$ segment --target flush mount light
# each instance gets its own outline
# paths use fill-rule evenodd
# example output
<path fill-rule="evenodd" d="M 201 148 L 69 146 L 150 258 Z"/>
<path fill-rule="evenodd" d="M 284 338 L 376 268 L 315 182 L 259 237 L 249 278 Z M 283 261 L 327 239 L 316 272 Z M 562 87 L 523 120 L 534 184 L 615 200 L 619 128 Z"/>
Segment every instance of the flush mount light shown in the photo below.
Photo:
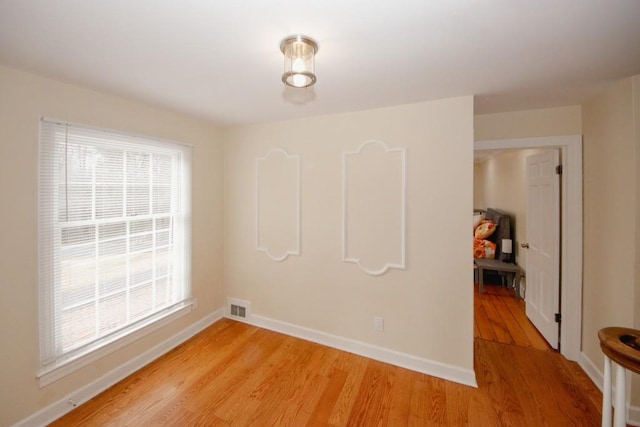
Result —
<path fill-rule="evenodd" d="M 316 82 L 316 78 L 314 70 L 314 57 L 318 50 L 318 45 L 314 40 L 306 36 L 298 35 L 294 35 L 283 39 L 280 45 L 280 49 L 284 55 L 284 72 L 282 76 L 282 82 L 288 86 L 299 88 L 303 88 L 311 86 Z"/>

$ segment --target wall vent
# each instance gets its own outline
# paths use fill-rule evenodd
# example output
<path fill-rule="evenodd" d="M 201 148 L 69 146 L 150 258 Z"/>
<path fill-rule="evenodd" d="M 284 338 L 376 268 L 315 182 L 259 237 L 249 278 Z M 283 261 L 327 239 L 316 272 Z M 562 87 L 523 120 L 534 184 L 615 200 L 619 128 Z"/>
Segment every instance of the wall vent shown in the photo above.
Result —
<path fill-rule="evenodd" d="M 231 304 L 231 315 L 239 317 L 246 318 L 246 307 L 240 306 L 235 304 Z"/>
<path fill-rule="evenodd" d="M 241 320 L 249 318 L 250 306 L 251 302 L 242 300 L 235 298 L 228 298 L 228 311 L 229 317 L 239 319 Z"/>

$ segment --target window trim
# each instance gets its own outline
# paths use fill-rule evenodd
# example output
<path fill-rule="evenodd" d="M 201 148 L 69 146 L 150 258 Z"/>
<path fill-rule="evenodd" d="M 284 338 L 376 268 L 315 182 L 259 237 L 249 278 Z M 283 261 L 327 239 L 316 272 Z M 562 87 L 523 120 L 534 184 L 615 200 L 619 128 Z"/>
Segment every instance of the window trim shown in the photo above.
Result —
<path fill-rule="evenodd" d="M 39 121 L 39 142 L 42 135 L 41 126 L 43 122 L 79 127 L 83 129 L 109 133 L 148 141 L 149 145 L 183 147 L 182 158 L 183 165 L 187 166 L 182 175 L 182 187 L 187 189 L 181 194 L 181 203 L 184 209 L 182 220 L 184 221 L 183 267 L 187 293 L 185 299 L 161 310 L 122 329 L 95 341 L 92 345 L 80 350 L 58 358 L 52 362 L 48 363 L 42 359 L 42 348 L 47 345 L 44 340 L 53 339 L 52 335 L 47 336 L 46 329 L 54 326 L 47 324 L 43 325 L 43 318 L 50 319 L 51 315 L 52 305 L 40 306 L 39 313 L 40 332 L 39 336 L 40 358 L 36 375 L 39 380 L 40 388 L 48 385 L 132 343 L 193 311 L 197 306 L 197 302 L 192 293 L 191 271 L 192 229 L 191 225 L 192 215 L 192 185 L 191 181 L 192 169 L 192 145 L 150 136 L 124 132 L 116 130 L 84 125 L 41 116 Z M 53 298 L 53 292 L 50 287 L 43 287 L 38 282 L 38 296 L 40 300 Z M 41 169 L 39 159 L 38 200 L 40 199 Z M 44 188 L 49 188 L 55 184 L 50 176 Z M 41 157 L 40 141 L 37 151 Z M 40 222 L 40 205 L 38 211 L 38 217 Z M 38 233 L 40 241 L 40 225 Z"/>
<path fill-rule="evenodd" d="M 42 388 L 100 359 L 105 356 L 118 350 L 132 343 L 174 321 L 188 314 L 196 308 L 196 299 L 192 297 L 181 305 L 169 311 L 163 316 L 147 322 L 136 328 L 127 330 L 128 333 L 118 336 L 117 334 L 111 339 L 79 355 L 53 363 L 46 367 L 42 367 L 36 376 L 39 380 L 39 386 Z"/>

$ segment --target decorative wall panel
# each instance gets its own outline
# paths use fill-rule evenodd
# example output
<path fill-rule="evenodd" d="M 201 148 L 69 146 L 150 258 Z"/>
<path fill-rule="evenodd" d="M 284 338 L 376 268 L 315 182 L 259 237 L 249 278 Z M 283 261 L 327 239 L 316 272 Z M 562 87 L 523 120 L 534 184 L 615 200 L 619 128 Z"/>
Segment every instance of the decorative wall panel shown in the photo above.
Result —
<path fill-rule="evenodd" d="M 372 275 L 383 275 L 389 268 L 406 269 L 406 148 L 390 148 L 383 141 L 371 140 L 363 143 L 357 151 L 343 153 L 343 261 L 355 263 L 365 272 Z"/>
<path fill-rule="evenodd" d="M 265 156 L 256 158 L 256 250 L 265 252 L 273 261 L 283 261 L 290 255 L 300 255 L 300 160 L 298 155 L 289 155 L 283 148 L 273 148 Z"/>

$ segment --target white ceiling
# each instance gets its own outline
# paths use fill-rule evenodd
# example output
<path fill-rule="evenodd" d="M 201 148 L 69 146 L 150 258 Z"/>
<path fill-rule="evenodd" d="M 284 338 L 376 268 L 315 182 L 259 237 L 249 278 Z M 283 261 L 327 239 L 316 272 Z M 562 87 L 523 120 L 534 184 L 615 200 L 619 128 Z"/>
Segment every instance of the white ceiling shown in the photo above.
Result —
<path fill-rule="evenodd" d="M 219 125 L 245 124 L 367 109 L 456 96 L 476 94 L 476 113 L 486 113 L 582 103 L 615 79 L 640 73 L 640 0 L 320 0 L 314 2 L 299 0 L 0 0 L 0 64 L 109 92 L 205 118 Z M 285 89 L 280 80 L 283 64 L 279 45 L 282 38 L 295 32 L 311 36 L 320 44 L 315 66 L 319 82 L 311 89 Z"/>

